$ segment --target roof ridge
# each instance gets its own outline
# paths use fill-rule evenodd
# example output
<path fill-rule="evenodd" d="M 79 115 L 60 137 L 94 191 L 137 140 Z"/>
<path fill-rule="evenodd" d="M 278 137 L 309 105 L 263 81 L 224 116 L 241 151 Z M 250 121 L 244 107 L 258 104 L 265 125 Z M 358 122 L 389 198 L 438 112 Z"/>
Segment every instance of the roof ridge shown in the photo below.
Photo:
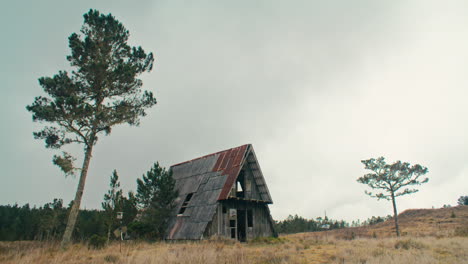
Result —
<path fill-rule="evenodd" d="M 187 163 L 195 161 L 201 159 L 209 157 L 218 154 L 222 154 L 220 153 L 231 151 L 231 150 L 240 148 L 244 146 L 251 145 L 249 142 L 248 144 L 244 144 L 240 146 L 231 148 L 229 149 L 224 150 L 209 154 L 199 157 L 193 159 L 178 163 L 171 165 L 170 168 L 174 167 Z"/>

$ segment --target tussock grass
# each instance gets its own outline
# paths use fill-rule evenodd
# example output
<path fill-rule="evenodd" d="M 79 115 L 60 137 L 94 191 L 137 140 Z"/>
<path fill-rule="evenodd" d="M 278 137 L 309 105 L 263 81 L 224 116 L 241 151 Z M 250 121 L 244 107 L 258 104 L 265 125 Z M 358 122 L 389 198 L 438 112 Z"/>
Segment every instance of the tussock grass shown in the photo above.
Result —
<path fill-rule="evenodd" d="M 126 242 L 122 246 L 122 252 L 119 252 L 119 243 L 113 243 L 102 249 L 88 249 L 87 244 L 76 244 L 67 250 L 61 250 L 59 244 L 34 242 L 0 242 L 0 263 L 52 264 L 57 263 L 93 263 L 97 264 L 120 263 L 135 263 L 155 264 L 164 263 L 173 264 L 178 263 L 211 264 L 224 263 L 228 264 L 255 263 L 271 264 L 290 263 L 380 263 L 468 263 L 468 237 L 406 237 L 401 239 L 393 238 L 357 238 L 353 240 L 348 240 L 319 236 L 314 233 L 305 233 L 282 237 L 281 243 L 271 243 L 267 240 L 263 242 L 246 243 L 215 241 L 169 243 Z"/>
<path fill-rule="evenodd" d="M 113 243 L 101 249 L 89 249 L 87 244 L 74 244 L 67 250 L 61 250 L 59 243 L 32 242 L 28 241 L 8 242 L 0 242 L 0 263 L 51 264 L 63 263 L 68 264 L 82 263 L 99 264 L 119 263 L 140 264 L 176 264 L 180 263 L 207 264 L 248 264 L 252 263 L 271 264 L 335 263 L 339 264 L 350 263 L 368 264 L 413 263 L 430 264 L 434 263 L 455 264 L 468 263 L 468 206 L 443 209 L 422 209 L 405 211 L 401 217 L 401 225 L 404 236 L 400 238 L 394 237 L 393 223 L 389 221 L 369 227 L 353 228 L 323 232 L 305 233 L 283 236 L 279 238 L 258 238 L 246 244 L 223 238 L 214 238 L 200 242 L 154 243 L 127 241 L 123 242 L 121 253 L 119 243 Z"/>

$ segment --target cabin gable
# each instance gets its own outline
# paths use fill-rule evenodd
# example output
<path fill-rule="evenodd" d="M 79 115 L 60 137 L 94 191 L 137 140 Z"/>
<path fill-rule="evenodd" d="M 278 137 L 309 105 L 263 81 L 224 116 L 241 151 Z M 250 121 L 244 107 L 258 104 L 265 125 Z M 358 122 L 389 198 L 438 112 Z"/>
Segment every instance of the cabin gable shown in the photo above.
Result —
<path fill-rule="evenodd" d="M 270 236 L 275 234 L 273 223 L 268 206 L 272 201 L 262 173 L 254 152 L 250 144 L 201 157 L 187 162 L 176 164 L 171 167 L 176 184 L 176 188 L 179 192 L 179 196 L 176 200 L 175 208 L 169 220 L 166 239 L 201 239 L 215 235 L 237 239 L 243 241 L 259 236 Z"/>

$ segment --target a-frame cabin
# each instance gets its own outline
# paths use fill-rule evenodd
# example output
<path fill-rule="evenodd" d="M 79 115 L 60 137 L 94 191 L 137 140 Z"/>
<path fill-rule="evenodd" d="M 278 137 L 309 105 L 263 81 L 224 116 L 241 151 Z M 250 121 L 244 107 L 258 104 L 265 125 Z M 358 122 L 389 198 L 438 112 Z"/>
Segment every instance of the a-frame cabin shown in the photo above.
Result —
<path fill-rule="evenodd" d="M 171 166 L 179 196 L 176 200 L 176 206 L 169 220 L 166 239 L 171 240 L 197 240 L 207 238 L 215 235 L 245 241 L 256 237 L 271 236 L 276 236 L 272 218 L 267 204 L 272 204 L 272 200 L 263 175 L 251 144 L 241 146 L 215 153 Z"/>

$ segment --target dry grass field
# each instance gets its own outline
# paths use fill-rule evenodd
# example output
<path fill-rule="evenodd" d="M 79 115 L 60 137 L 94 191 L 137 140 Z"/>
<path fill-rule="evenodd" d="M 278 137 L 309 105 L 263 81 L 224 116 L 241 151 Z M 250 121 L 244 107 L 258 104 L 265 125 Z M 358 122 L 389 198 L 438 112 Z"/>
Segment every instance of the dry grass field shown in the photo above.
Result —
<path fill-rule="evenodd" d="M 0 242 L 0 263 L 29 263 L 33 264 L 50 263 L 181 263 L 227 263 L 366 263 L 468 263 L 468 206 L 438 209 L 420 209 L 404 211 L 401 215 L 401 227 L 403 236 L 398 240 L 393 234 L 393 223 L 390 221 L 370 227 L 351 228 L 326 232 L 304 233 L 281 236 L 280 239 L 266 239 L 243 244 L 231 241 L 214 239 L 200 242 L 162 243 L 150 243 L 130 241 L 122 243 L 122 253 L 117 242 L 104 249 L 98 250 L 88 249 L 85 244 L 76 244 L 66 251 L 61 250 L 58 244 L 23 241 L 13 242 Z"/>

